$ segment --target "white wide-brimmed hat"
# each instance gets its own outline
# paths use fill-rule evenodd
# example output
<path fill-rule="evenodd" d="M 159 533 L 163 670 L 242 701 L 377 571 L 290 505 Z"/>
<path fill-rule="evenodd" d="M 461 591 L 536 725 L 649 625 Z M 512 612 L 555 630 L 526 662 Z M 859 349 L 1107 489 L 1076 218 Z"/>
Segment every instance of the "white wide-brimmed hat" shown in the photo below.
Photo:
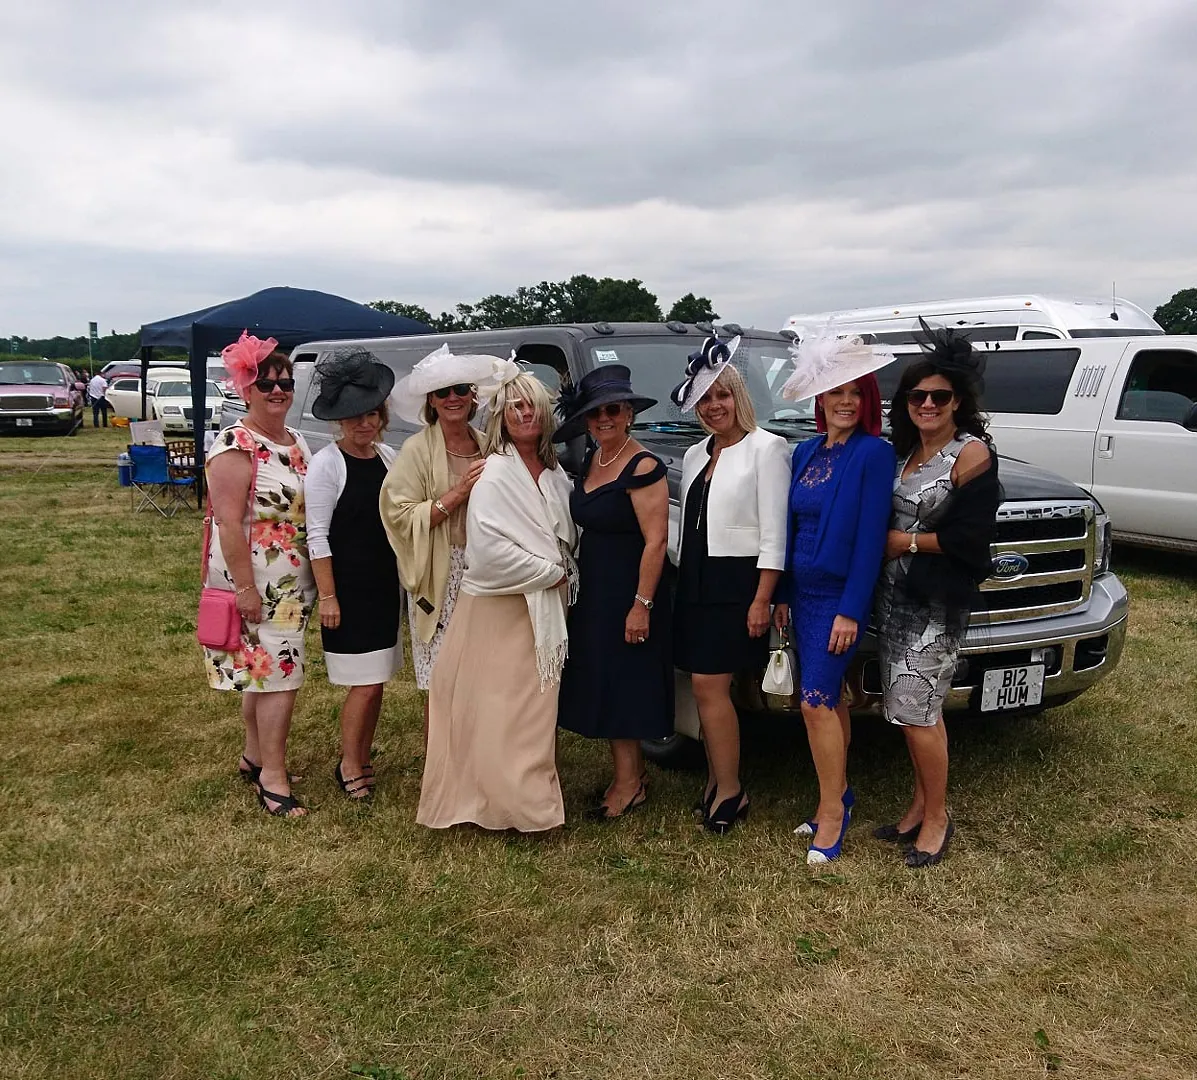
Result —
<path fill-rule="evenodd" d="M 794 370 L 781 389 L 782 398 L 793 401 L 805 400 L 874 372 L 894 361 L 895 355 L 885 348 L 864 344 L 858 335 L 839 335 L 835 332 L 834 321 L 830 321 L 818 331 L 809 334 L 789 349 L 794 359 Z"/>
<path fill-rule="evenodd" d="M 675 405 L 684 412 L 692 410 L 734 357 L 742 338 L 738 335 L 725 343 L 716 336 L 706 338 L 700 349 L 689 355 L 683 382 L 673 389 L 670 396 Z"/>
<path fill-rule="evenodd" d="M 447 343 L 418 362 L 410 373 L 397 382 L 391 394 L 392 405 L 397 415 L 409 423 L 425 423 L 423 413 L 428 393 L 457 384 L 470 384 L 478 389 L 480 399 L 495 377 L 496 367 L 503 364 L 502 358 L 485 354 L 453 354 Z"/>

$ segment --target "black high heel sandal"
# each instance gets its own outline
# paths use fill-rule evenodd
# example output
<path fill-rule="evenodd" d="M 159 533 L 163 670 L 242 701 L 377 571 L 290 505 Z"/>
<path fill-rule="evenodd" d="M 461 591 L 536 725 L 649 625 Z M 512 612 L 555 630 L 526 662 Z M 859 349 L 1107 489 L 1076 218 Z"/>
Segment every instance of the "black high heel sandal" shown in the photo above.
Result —
<path fill-rule="evenodd" d="M 695 815 L 704 821 L 710 813 L 715 795 L 717 791 L 717 785 L 714 785 L 709 792 L 705 791 L 698 801 L 692 806 L 692 810 Z"/>
<path fill-rule="evenodd" d="M 708 830 L 721 835 L 725 834 L 738 822 L 747 818 L 751 803 L 747 801 L 746 790 L 742 789 L 731 797 L 723 801 L 704 817 L 704 827 Z"/>

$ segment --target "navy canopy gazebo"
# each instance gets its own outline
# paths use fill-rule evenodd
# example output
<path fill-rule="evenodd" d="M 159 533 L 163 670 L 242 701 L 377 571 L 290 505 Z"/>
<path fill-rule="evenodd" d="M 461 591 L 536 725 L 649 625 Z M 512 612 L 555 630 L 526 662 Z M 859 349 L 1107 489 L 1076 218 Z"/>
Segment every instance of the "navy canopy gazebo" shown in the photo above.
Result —
<path fill-rule="evenodd" d="M 203 464 L 206 403 L 207 356 L 238 340 L 243 329 L 260 338 L 274 337 L 282 348 L 289 349 L 309 341 L 399 336 L 431 332 L 431 328 L 415 320 L 382 312 L 349 300 L 322 292 L 286 287 L 271 287 L 236 300 L 142 326 L 140 336 L 142 373 L 142 413 L 145 417 L 145 398 L 149 364 L 155 347 L 185 348 L 189 352 L 196 459 L 197 467 Z"/>

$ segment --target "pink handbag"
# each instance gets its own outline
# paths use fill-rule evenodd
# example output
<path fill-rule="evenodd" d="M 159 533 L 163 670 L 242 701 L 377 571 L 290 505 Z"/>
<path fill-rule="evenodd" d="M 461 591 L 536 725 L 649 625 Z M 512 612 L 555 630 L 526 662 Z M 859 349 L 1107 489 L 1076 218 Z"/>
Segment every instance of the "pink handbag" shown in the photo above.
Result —
<path fill-rule="evenodd" d="M 201 587 L 196 624 L 196 636 L 201 645 L 218 651 L 235 652 L 241 648 L 243 621 L 236 602 L 236 593 L 230 590 L 212 587 L 207 584 L 211 551 L 213 512 L 209 491 L 204 522 Z M 257 472 L 257 456 L 251 454 L 252 470 L 248 496 L 248 505 L 251 512 Z"/>

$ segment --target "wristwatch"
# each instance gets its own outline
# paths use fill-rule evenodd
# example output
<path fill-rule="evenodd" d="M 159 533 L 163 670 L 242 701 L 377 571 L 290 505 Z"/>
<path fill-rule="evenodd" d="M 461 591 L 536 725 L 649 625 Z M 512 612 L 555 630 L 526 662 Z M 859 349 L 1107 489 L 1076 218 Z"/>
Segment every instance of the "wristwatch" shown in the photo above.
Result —
<path fill-rule="evenodd" d="M 641 603 L 647 610 L 651 611 L 654 606 L 654 601 L 650 599 L 647 599 L 638 594 L 635 595 L 635 600 Z"/>
<path fill-rule="evenodd" d="M 908 549 L 910 553 L 914 554 L 918 553 L 917 533 L 911 533 L 911 540 Z"/>

